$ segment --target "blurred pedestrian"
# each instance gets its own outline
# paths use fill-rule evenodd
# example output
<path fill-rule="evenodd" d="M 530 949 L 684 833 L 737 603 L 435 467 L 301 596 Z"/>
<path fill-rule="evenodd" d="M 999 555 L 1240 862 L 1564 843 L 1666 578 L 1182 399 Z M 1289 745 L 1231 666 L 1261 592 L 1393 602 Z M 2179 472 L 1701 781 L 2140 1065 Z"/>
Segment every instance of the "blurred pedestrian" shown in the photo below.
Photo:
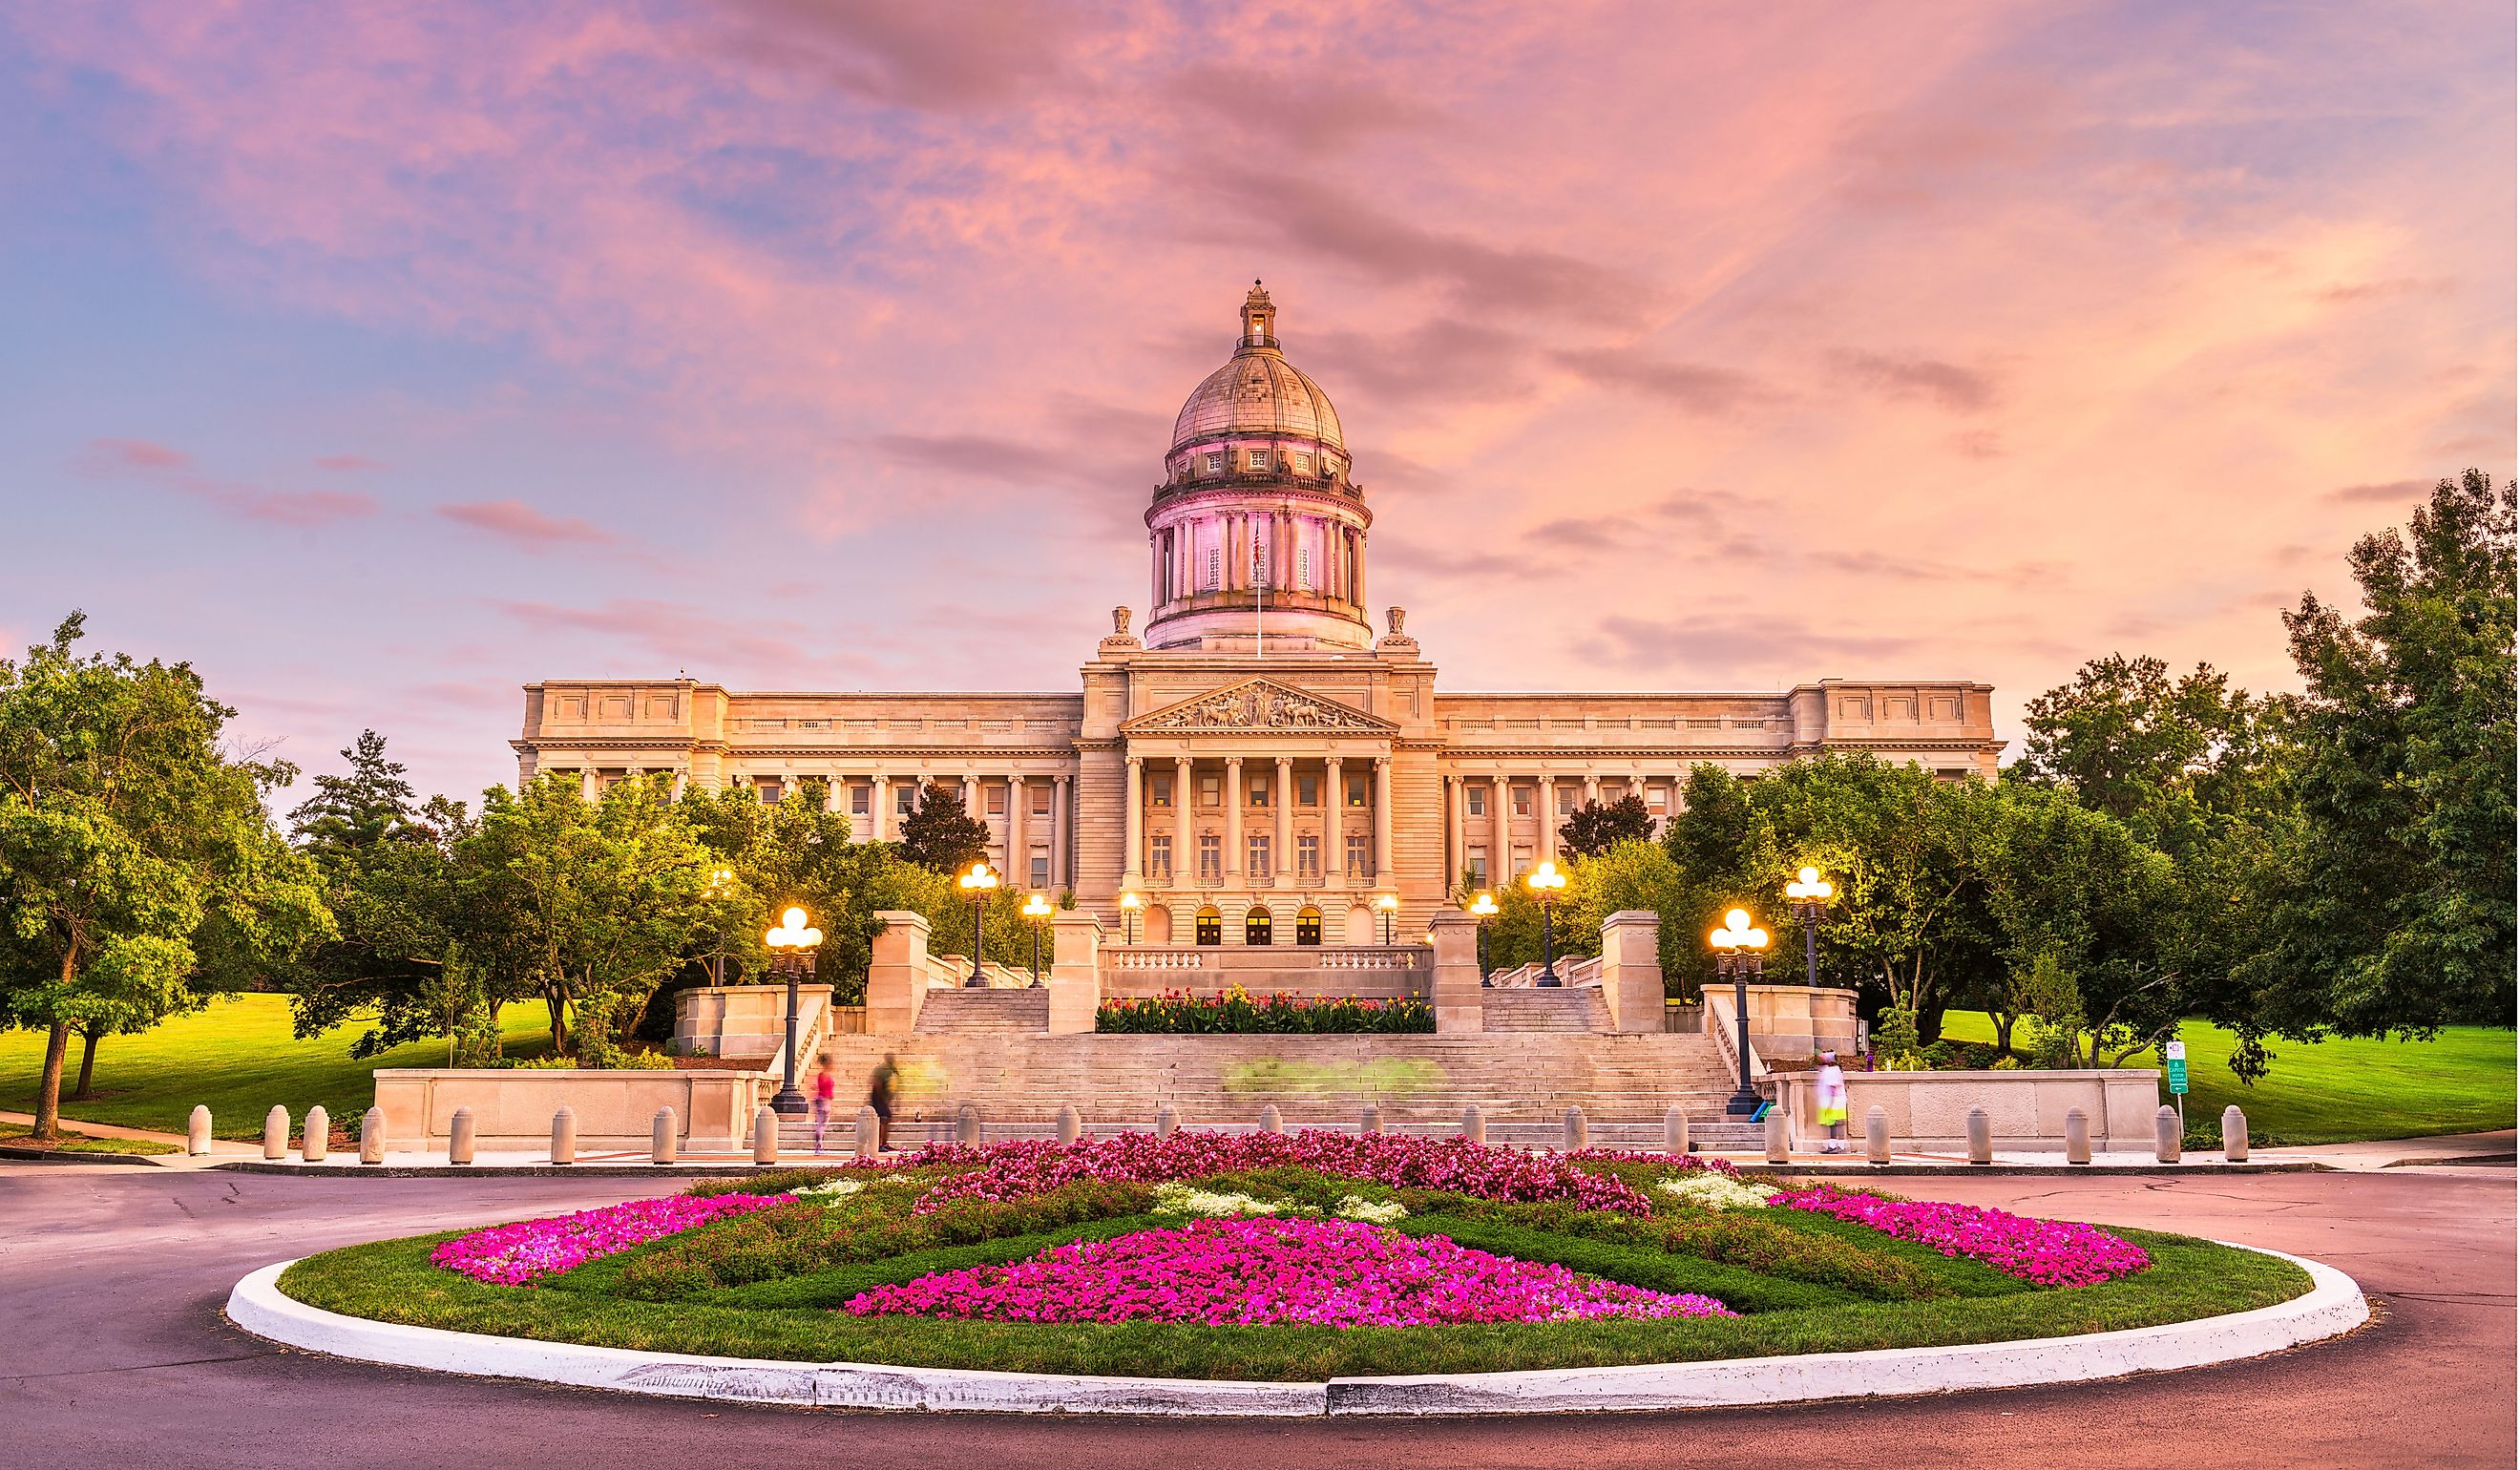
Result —
<path fill-rule="evenodd" d="M 825 1139 L 832 1106 L 836 1091 L 835 1074 L 829 1059 L 825 1058 L 818 1062 L 813 1081 L 812 1113 L 814 1155 L 825 1153 Z"/>
<path fill-rule="evenodd" d="M 1826 1130 L 1829 1141 L 1824 1145 L 1823 1152 L 1832 1154 L 1847 1151 L 1844 1138 L 1848 1113 L 1848 1091 L 1844 1074 L 1833 1051 L 1822 1051 L 1815 1091 L 1816 1122 Z"/>
<path fill-rule="evenodd" d="M 895 1053 L 887 1052 L 873 1076 L 868 1103 L 878 1118 L 878 1152 L 889 1150 L 889 1131 L 898 1077 L 897 1059 Z"/>

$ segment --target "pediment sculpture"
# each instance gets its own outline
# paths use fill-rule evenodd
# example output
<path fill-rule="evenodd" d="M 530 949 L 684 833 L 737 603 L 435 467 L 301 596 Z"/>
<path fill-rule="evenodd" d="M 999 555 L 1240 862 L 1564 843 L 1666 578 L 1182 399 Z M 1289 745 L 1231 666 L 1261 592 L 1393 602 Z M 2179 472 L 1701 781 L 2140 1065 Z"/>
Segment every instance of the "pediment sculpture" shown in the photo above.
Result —
<path fill-rule="evenodd" d="M 1265 681 L 1253 681 L 1200 694 L 1128 723 L 1132 731 L 1269 730 L 1285 731 L 1345 731 L 1382 733 L 1392 728 L 1387 724 L 1339 703 Z"/>

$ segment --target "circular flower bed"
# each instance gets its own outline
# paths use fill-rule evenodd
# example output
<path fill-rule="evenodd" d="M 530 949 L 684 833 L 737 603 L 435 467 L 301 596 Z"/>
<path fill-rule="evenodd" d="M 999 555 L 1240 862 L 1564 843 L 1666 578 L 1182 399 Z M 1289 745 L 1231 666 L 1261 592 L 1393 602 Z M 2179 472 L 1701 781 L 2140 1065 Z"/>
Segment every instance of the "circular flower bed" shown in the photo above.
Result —
<path fill-rule="evenodd" d="M 1540 1152 L 1416 1136 L 1310 1133 L 1132 1135 L 1087 1142 L 939 1146 L 884 1160 L 700 1182 L 679 1195 L 310 1258 L 285 1274 L 281 1289 L 320 1308 L 422 1325 L 734 1357 L 1263 1380 L 1552 1367 L 2006 1340 L 2172 1321 L 2267 1305 L 2307 1288 L 2295 1267 L 2203 1241 L 1898 1198 L 1877 1191 L 1747 1180 L 1720 1161 L 1606 1150 Z"/>

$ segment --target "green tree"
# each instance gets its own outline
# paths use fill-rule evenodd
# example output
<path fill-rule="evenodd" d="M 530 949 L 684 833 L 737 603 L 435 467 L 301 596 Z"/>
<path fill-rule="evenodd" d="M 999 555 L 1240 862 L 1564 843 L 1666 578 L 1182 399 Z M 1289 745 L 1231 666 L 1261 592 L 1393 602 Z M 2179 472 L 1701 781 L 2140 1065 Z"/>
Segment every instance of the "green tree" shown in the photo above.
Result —
<path fill-rule="evenodd" d="M 2125 823 L 2146 842 L 2178 854 L 2209 836 L 2220 822 L 2245 814 L 2253 804 L 2270 752 L 2263 701 L 2229 687 L 2228 677 L 2204 663 L 2174 681 L 2162 659 L 2112 654 L 2084 664 L 2071 684 L 2048 690 L 2029 702 L 2023 756 L 2004 772 L 2005 782 L 2061 787 L 2083 805 Z"/>
<path fill-rule="evenodd" d="M 967 814 L 960 785 L 930 780 L 922 787 L 916 809 L 901 820 L 898 846 L 902 857 L 908 862 L 940 873 L 961 872 L 986 857 L 989 835 L 985 823 Z"/>
<path fill-rule="evenodd" d="M 1590 802 L 1573 811 L 1560 828 L 1563 850 L 1577 858 L 1599 857 L 1621 842 L 1646 842 L 1652 839 L 1654 821 L 1642 797 L 1631 793 L 1611 802 Z"/>
<path fill-rule="evenodd" d="M 405 767 L 386 758 L 384 737 L 372 729 L 363 731 L 352 745 L 339 751 L 349 770 L 343 775 L 321 775 L 312 779 L 317 793 L 291 812 L 292 837 L 304 849 L 358 849 L 403 835 L 414 824 L 414 790 L 404 779 Z"/>
<path fill-rule="evenodd" d="M 75 612 L 21 662 L 0 659 L 0 935 L 5 935 L 5 1014 L 49 1032 L 36 1107 L 35 1136 L 56 1137 L 68 1037 L 76 1027 L 139 1027 L 201 1002 L 209 992 L 241 986 L 332 929 L 317 875 L 272 829 L 262 798 L 294 776 L 286 764 L 233 758 L 220 741 L 234 711 L 209 698 L 190 665 L 75 653 L 84 618 Z"/>

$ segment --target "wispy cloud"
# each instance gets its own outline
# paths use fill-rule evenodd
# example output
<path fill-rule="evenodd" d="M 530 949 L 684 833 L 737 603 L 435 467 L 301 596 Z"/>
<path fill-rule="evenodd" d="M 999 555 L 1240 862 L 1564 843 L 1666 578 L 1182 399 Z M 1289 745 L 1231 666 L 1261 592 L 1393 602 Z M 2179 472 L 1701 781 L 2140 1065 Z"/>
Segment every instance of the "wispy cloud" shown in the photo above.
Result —
<path fill-rule="evenodd" d="M 249 482 L 199 474 L 191 453 L 147 440 L 112 438 L 91 440 L 80 460 L 80 468 L 92 476 L 131 478 L 194 502 L 220 514 L 242 520 L 307 529 L 374 514 L 378 508 L 375 500 L 363 495 L 326 490 L 280 490 Z"/>
<path fill-rule="evenodd" d="M 437 515 L 477 532 L 487 534 L 522 551 L 539 552 L 566 546 L 603 546 L 614 544 L 619 537 L 581 518 L 549 515 L 518 500 L 508 500 L 441 505 L 434 510 Z"/>

